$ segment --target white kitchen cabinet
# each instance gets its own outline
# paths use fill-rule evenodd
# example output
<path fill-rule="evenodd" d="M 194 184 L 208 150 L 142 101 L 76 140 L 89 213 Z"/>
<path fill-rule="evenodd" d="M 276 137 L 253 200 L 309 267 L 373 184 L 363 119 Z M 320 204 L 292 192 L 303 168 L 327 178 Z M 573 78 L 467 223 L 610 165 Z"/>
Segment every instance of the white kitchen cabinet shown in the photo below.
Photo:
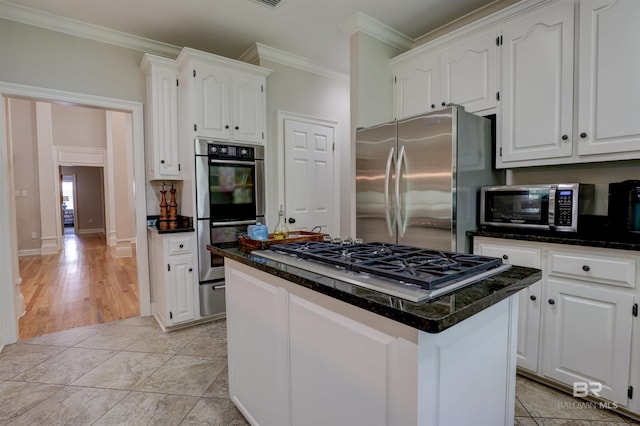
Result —
<path fill-rule="evenodd" d="M 499 40 L 495 31 L 486 31 L 446 49 L 440 55 L 439 61 L 440 67 L 440 92 L 441 105 L 451 103 L 464 106 L 467 112 L 476 112 L 497 107 L 497 98 L 498 94 L 497 85 L 497 52 Z"/>
<path fill-rule="evenodd" d="M 579 5 L 579 29 L 578 104 L 578 155 L 585 156 L 604 154 L 609 156 L 600 159 L 640 159 L 640 92 L 640 52 L 638 48 L 640 37 L 640 27 L 637 22 L 640 15 L 640 2 L 633 0 L 580 0 Z"/>
<path fill-rule="evenodd" d="M 149 180 L 156 180 L 169 179 L 174 180 L 181 179 L 181 171 L 179 150 L 178 125 L 178 71 L 175 61 L 149 54 L 145 54 L 140 65 L 146 75 L 147 83 L 147 103 L 146 107 L 147 141 L 146 151 L 147 159 L 147 175 Z"/>
<path fill-rule="evenodd" d="M 155 231 L 149 231 L 149 264 L 151 284 L 152 313 L 165 331 L 173 327 L 199 318 L 197 310 L 198 302 L 198 288 L 197 267 L 194 254 L 196 249 L 195 234 L 191 233 L 169 234 L 160 234 Z"/>
<path fill-rule="evenodd" d="M 518 330 L 517 357 L 517 366 L 534 372 L 538 371 L 538 359 L 540 328 L 541 298 L 542 283 L 541 281 L 519 292 Z M 521 246 L 516 243 L 503 242 L 495 243 L 481 240 L 474 243 L 474 253 L 486 256 L 502 258 L 505 264 L 541 269 L 542 265 L 540 248 Z"/>
<path fill-rule="evenodd" d="M 528 165 L 537 165 L 539 160 L 553 158 L 570 158 L 573 152 L 572 143 L 573 137 L 572 118 L 573 111 L 574 3 L 570 1 L 560 1 L 507 22 L 502 29 L 502 114 L 500 139 L 502 144 L 497 153 L 497 166 L 509 167 L 511 163 L 529 161 Z"/>
<path fill-rule="evenodd" d="M 396 118 L 400 119 L 442 108 L 450 103 L 462 105 L 466 111 L 475 112 L 497 107 L 497 56 L 496 31 L 487 31 L 461 41 L 443 44 L 434 51 L 428 50 L 424 47 L 411 52 L 409 56 L 400 56 L 391 61 L 394 74 L 394 101 Z"/>
<path fill-rule="evenodd" d="M 544 335 L 544 367 L 542 373 L 548 377 L 570 386 L 575 382 L 598 382 L 603 386 L 599 396 L 626 406 L 630 375 L 629 368 L 632 339 L 632 307 L 635 299 L 631 292 L 597 284 L 549 277 L 546 282 L 544 309 L 545 326 Z"/>
<path fill-rule="evenodd" d="M 396 119 L 400 119 L 431 111 L 439 107 L 438 96 L 438 88 L 437 84 L 438 80 L 438 58 L 437 54 L 429 54 L 417 57 L 394 68 L 394 99 Z"/>
<path fill-rule="evenodd" d="M 270 285 L 238 269 L 225 267 L 226 282 L 234 284 L 226 286 L 227 330 L 229 385 L 230 397 L 252 424 L 269 425 L 289 425 L 289 387 L 287 382 L 289 357 L 287 352 L 288 340 L 287 303 L 287 293 L 284 289 Z"/>
<path fill-rule="evenodd" d="M 187 94 L 181 98 L 186 110 L 192 112 L 193 135 L 215 139 L 260 144 L 264 143 L 266 132 L 266 76 L 271 72 L 266 69 L 248 64 L 185 48 L 178 58 L 182 78 L 185 82 Z"/>

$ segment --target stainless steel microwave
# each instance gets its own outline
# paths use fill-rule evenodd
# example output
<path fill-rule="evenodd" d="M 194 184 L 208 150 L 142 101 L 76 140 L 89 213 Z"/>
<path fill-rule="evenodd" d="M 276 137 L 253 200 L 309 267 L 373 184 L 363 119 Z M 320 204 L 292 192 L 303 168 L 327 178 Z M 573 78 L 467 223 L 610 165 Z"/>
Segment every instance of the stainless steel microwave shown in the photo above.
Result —
<path fill-rule="evenodd" d="M 579 219 L 581 215 L 593 214 L 594 206 L 594 184 L 565 183 L 560 184 L 494 186 L 482 187 L 480 191 L 480 208 L 479 221 L 481 227 L 497 227 L 548 230 L 563 232 L 578 232 Z"/>

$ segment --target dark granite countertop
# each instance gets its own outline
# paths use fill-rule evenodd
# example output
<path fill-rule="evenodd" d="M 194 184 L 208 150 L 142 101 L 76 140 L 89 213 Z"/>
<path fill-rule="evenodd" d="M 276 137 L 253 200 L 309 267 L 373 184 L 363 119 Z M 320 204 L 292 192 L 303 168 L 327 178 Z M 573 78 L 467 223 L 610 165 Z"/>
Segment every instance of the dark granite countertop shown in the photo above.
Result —
<path fill-rule="evenodd" d="M 612 234 L 599 233 L 577 234 L 550 232 L 521 232 L 510 230 L 493 229 L 489 230 L 468 231 L 467 235 L 471 237 L 487 237 L 516 240 L 573 245 L 605 248 L 640 251 L 640 238 L 623 237 Z"/>
<path fill-rule="evenodd" d="M 240 247 L 234 243 L 207 246 L 210 251 L 334 298 L 429 333 L 439 333 L 505 299 L 541 279 L 541 270 L 514 266 L 506 271 L 454 292 L 428 301 L 416 303 L 348 283 L 260 257 L 252 255 L 250 251 Z"/>
<path fill-rule="evenodd" d="M 168 227 L 165 229 L 161 229 L 159 225 L 159 216 L 147 216 L 147 229 L 151 231 L 156 232 L 160 234 L 181 233 L 191 232 L 195 232 L 193 225 L 193 221 L 191 217 L 182 216 L 178 216 L 177 223 L 177 227 L 171 229 Z"/>

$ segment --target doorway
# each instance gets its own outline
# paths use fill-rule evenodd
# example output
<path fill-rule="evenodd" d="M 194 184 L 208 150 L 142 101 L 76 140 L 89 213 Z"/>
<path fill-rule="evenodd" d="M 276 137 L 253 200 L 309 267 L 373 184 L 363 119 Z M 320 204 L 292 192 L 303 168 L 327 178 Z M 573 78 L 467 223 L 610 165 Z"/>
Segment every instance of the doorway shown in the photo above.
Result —
<path fill-rule="evenodd" d="M 16 168 L 22 166 L 13 164 L 7 138 L 8 132 L 7 116 L 5 112 L 7 98 L 13 97 L 56 102 L 71 105 L 78 105 L 109 110 L 127 112 L 131 114 L 131 130 L 133 158 L 132 183 L 141 190 L 135 191 L 135 209 L 138 213 L 135 218 L 136 251 L 135 256 L 138 267 L 136 272 L 139 294 L 138 302 L 141 316 L 150 315 L 150 297 L 146 229 L 146 198 L 145 194 L 143 112 L 142 103 L 138 102 L 107 98 L 61 91 L 53 91 L 43 88 L 0 82 L 0 95 L 4 99 L 0 104 L 0 156 L 0 176 L 10 176 Z M 18 340 L 18 318 L 23 308 L 19 286 L 20 282 L 17 252 L 18 248 L 15 233 L 15 217 L 16 200 L 13 196 L 15 189 L 13 182 L 10 178 L 5 188 L 0 188 L 0 198 L 9 207 L 6 214 L 0 214 L 0 232 L 9 236 L 0 247 L 0 268 L 3 278 L 0 283 L 0 347 L 5 344 L 13 343 Z"/>
<path fill-rule="evenodd" d="M 63 234 L 76 234 L 75 207 L 75 202 L 76 198 L 75 193 L 75 175 L 67 175 L 61 174 L 62 179 L 61 184 L 62 204 L 61 204 L 63 220 L 62 224 Z"/>

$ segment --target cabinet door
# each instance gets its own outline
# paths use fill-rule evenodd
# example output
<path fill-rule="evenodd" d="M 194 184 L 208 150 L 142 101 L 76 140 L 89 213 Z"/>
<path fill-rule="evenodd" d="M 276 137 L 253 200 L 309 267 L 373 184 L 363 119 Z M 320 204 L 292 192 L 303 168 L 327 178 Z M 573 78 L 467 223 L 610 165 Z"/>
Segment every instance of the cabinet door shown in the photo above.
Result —
<path fill-rule="evenodd" d="M 265 127 L 264 78 L 242 73 L 234 73 L 232 79 L 232 95 L 233 113 L 232 115 L 233 127 L 232 131 L 234 140 L 257 143 L 262 143 L 264 139 Z"/>
<path fill-rule="evenodd" d="M 579 66 L 578 71 L 579 86 L 578 99 L 578 127 L 577 132 L 579 136 L 578 154 L 603 154 L 636 151 L 617 158 L 640 158 L 640 78 L 640 51 L 637 44 L 640 39 L 640 26 L 637 21 L 640 16 L 640 3 L 636 0 L 580 0 Z"/>
<path fill-rule="evenodd" d="M 196 135 L 220 139 L 230 139 L 231 133 L 231 124 L 230 113 L 231 109 L 230 96 L 230 76 L 228 71 L 220 67 L 203 63 L 197 63 L 194 68 L 196 84 L 195 85 L 195 94 L 196 104 L 195 108 L 196 130 Z"/>
<path fill-rule="evenodd" d="M 390 348 L 396 340 L 392 337 L 291 294 L 289 300 L 290 333 L 292 425 L 366 425 L 370 426 L 396 424 L 388 418 L 390 414 L 388 402 L 391 394 L 392 376 L 389 369 L 392 364 Z M 405 419 L 398 424 L 409 424 L 410 413 L 405 413 Z"/>
<path fill-rule="evenodd" d="M 287 311 L 287 294 L 286 290 L 268 284 L 235 268 L 233 262 L 225 262 L 226 292 L 228 352 L 229 374 L 229 395 L 252 424 L 267 425 L 290 425 L 289 418 L 288 356 L 287 345 L 288 334 Z"/>
<path fill-rule="evenodd" d="M 178 138 L 177 93 L 177 71 L 171 68 L 154 65 L 151 71 L 150 105 L 151 115 L 150 125 L 152 150 L 153 154 L 150 166 L 152 179 L 172 178 L 177 179 L 180 175 Z"/>
<path fill-rule="evenodd" d="M 537 373 L 538 367 L 538 359 L 540 328 L 540 308 L 542 285 L 542 280 L 519 292 L 518 321 L 517 366 Z M 477 248 L 477 254 L 502 258 L 504 263 L 514 265 L 541 269 L 541 250 L 536 248 L 511 246 L 507 245 L 484 243 L 478 243 Z"/>
<path fill-rule="evenodd" d="M 502 114 L 501 137 L 504 146 L 498 151 L 498 163 L 508 167 L 510 162 L 529 160 L 531 165 L 544 164 L 535 160 L 572 156 L 573 70 L 573 16 L 574 2 L 561 1 L 508 23 L 503 27 L 502 98 Z"/>
<path fill-rule="evenodd" d="M 438 55 L 435 54 L 421 57 L 411 62 L 401 65 L 394 70 L 395 77 L 394 96 L 396 119 L 404 118 L 430 111 L 439 107 L 438 103 L 437 84 L 438 62 Z"/>
<path fill-rule="evenodd" d="M 496 36 L 494 32 L 489 32 L 475 37 L 444 51 L 440 56 L 440 97 L 442 102 L 458 104 L 464 106 L 466 111 L 474 112 L 497 107 L 497 64 L 496 59 L 497 53 Z"/>
<path fill-rule="evenodd" d="M 633 296 L 631 292 L 570 280 L 564 280 L 548 277 L 544 306 L 545 327 L 544 332 L 544 358 L 543 375 L 572 386 L 575 381 L 598 382 L 602 384 L 601 397 L 626 405 L 631 348 Z"/>
<path fill-rule="evenodd" d="M 169 274 L 167 285 L 167 307 L 169 310 L 169 323 L 175 324 L 195 319 L 195 312 L 194 285 L 198 285 L 193 270 L 193 258 L 190 254 L 188 255 L 170 256 L 168 264 Z"/>

